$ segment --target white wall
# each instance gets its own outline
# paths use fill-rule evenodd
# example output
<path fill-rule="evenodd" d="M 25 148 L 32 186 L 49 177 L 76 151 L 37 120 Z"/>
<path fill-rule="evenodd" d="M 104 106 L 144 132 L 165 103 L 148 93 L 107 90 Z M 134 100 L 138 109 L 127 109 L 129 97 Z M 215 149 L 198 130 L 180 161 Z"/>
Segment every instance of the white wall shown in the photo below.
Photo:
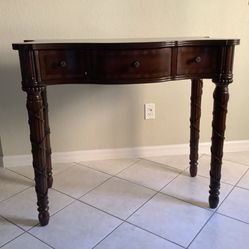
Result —
<path fill-rule="evenodd" d="M 230 87 L 230 96 L 226 140 L 238 140 L 249 139 L 249 110 L 248 106 L 249 82 L 249 9 L 248 0 L 152 0 L 41 0 L 0 0 L 0 80 L 1 84 L 0 101 L 0 138 L 4 155 L 30 154 L 29 133 L 27 123 L 27 115 L 25 107 L 26 95 L 21 90 L 19 65 L 17 52 L 11 49 L 11 43 L 21 41 L 25 39 L 98 38 L 146 37 L 209 36 L 221 38 L 241 38 L 241 45 L 236 48 L 234 74 L 234 82 Z M 189 142 L 189 103 L 190 81 L 178 81 L 159 84 L 116 86 L 95 86 L 81 85 L 49 87 L 48 92 L 50 113 L 51 135 L 53 151 L 66 151 L 160 145 L 184 143 Z M 209 141 L 211 136 L 212 93 L 215 84 L 206 79 L 204 86 L 201 131 L 201 141 Z M 143 103 L 156 102 L 156 120 L 143 121 Z"/>

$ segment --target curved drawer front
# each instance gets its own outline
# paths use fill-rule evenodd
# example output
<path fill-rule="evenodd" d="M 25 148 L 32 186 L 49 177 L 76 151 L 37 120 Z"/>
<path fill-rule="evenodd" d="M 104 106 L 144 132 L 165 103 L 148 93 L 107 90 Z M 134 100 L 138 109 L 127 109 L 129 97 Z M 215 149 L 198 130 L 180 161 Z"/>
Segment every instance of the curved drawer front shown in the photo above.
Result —
<path fill-rule="evenodd" d="M 97 51 L 93 51 L 92 58 L 92 69 L 91 78 L 98 80 L 105 80 L 103 81 L 112 80 L 140 80 L 164 78 L 165 77 L 170 76 L 171 70 L 171 48 L 161 48 L 159 49 L 133 50 L 115 50 Z"/>
<path fill-rule="evenodd" d="M 46 80 L 50 81 L 57 80 L 66 82 L 70 80 L 76 80 L 83 79 L 85 74 L 87 73 L 87 66 L 86 55 L 84 51 L 80 51 L 80 53 L 76 50 L 52 50 L 54 51 L 47 50 L 39 51 L 39 60 L 41 71 L 41 79 L 46 81 Z"/>
<path fill-rule="evenodd" d="M 211 75 L 217 72 L 217 64 L 218 48 L 216 47 L 180 47 L 178 48 L 177 65 L 177 75 L 187 75 L 185 76 L 192 75 Z"/>
<path fill-rule="evenodd" d="M 37 70 L 42 81 L 50 84 L 57 83 L 106 83 L 130 83 L 157 82 L 167 80 L 174 78 L 187 78 L 191 77 L 208 78 L 212 77 L 217 71 L 217 67 L 219 52 L 219 47 L 208 47 L 196 46 L 194 47 L 178 47 L 175 51 L 171 48 L 141 49 L 118 49 L 70 50 L 40 50 L 38 53 L 38 61 L 40 70 Z"/>

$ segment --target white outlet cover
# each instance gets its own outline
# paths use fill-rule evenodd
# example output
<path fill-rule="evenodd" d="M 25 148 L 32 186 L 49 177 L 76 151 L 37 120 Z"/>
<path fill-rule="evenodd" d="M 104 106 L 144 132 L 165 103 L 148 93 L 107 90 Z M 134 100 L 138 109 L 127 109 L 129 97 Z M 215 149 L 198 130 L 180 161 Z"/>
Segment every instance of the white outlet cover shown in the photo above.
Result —
<path fill-rule="evenodd" d="M 146 103 L 144 106 L 144 119 L 146 120 L 151 119 L 155 119 L 155 103 Z"/>

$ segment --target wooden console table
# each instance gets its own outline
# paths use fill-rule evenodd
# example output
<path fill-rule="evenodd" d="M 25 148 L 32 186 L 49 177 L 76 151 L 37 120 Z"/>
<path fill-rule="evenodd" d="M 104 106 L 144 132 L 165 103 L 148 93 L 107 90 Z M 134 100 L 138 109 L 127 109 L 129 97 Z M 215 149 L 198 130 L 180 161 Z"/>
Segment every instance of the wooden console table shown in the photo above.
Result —
<path fill-rule="evenodd" d="M 50 132 L 48 118 L 48 110 L 46 86 L 58 84 L 122 84 L 151 83 L 187 79 L 191 79 L 192 83 L 191 94 L 190 141 L 190 176 L 196 176 L 197 170 L 199 134 L 199 126 L 201 111 L 202 79 L 211 79 L 216 85 L 213 96 L 214 100 L 213 111 L 211 157 L 209 204 L 211 208 L 216 208 L 219 201 L 219 194 L 225 125 L 228 101 L 229 97 L 228 86 L 233 81 L 232 66 L 233 68 L 234 47 L 239 44 L 239 40 L 235 39 L 186 38 L 180 39 L 166 39 L 117 40 L 92 40 L 28 41 L 13 44 L 13 49 L 19 51 L 20 62 L 22 77 L 22 88 L 27 94 L 27 106 L 29 121 L 35 179 L 35 186 L 38 202 L 39 221 L 42 226 L 47 225 L 49 221 L 48 202 L 48 190 L 53 184 L 51 161 Z"/>

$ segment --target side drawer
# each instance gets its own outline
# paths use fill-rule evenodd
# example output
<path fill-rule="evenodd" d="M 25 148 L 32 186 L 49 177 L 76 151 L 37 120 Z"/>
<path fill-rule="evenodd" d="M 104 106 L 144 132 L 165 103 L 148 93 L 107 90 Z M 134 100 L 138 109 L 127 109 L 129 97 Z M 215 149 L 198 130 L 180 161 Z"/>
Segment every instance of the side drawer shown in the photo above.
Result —
<path fill-rule="evenodd" d="M 217 64 L 218 48 L 216 47 L 179 47 L 178 49 L 177 64 L 177 75 L 206 75 L 215 73 L 217 69 Z"/>
<path fill-rule="evenodd" d="M 40 50 L 39 53 L 39 61 L 41 70 L 40 74 L 42 80 L 54 80 L 59 81 L 78 80 L 82 79 L 86 76 L 87 72 L 87 65 L 86 56 L 84 51 L 70 50 L 57 50 L 53 51 L 47 50 Z"/>

